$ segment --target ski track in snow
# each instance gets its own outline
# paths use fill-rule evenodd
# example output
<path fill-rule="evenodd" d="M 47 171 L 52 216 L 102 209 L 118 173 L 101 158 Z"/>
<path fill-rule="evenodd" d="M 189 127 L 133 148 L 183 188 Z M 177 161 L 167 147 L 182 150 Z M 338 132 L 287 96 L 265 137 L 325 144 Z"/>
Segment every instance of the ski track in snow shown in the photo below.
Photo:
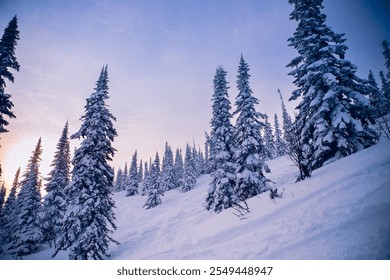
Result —
<path fill-rule="evenodd" d="M 265 175 L 274 182 L 273 187 L 283 192 L 283 198 L 272 202 L 267 192 L 247 200 L 251 211 L 245 220 L 239 220 L 233 213 L 234 209 L 227 209 L 218 214 L 211 211 L 206 211 L 203 204 L 208 190 L 210 177 L 206 175 L 199 177 L 195 189 L 183 194 L 177 189 L 165 193 L 162 204 L 154 208 L 146 210 L 142 207 L 146 201 L 146 196 L 125 197 L 125 192 L 114 193 L 118 229 L 112 236 L 122 244 L 110 246 L 112 259 L 390 259 L 390 141 L 385 140 L 375 146 L 339 160 L 314 171 L 310 179 L 295 184 L 295 177 L 298 171 L 287 157 L 281 157 L 267 162 L 272 172 Z M 49 259 L 53 250 L 44 245 L 38 253 L 23 257 L 27 259 Z M 55 259 L 67 259 L 67 253 L 62 251 Z M 5 255 L 0 258 L 5 259 L 10 257 Z"/>

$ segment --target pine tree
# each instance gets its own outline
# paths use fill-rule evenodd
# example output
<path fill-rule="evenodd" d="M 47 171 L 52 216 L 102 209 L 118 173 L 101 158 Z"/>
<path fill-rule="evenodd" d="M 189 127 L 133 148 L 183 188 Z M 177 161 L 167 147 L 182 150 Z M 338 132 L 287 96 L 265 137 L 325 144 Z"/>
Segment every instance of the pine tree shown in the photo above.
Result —
<path fill-rule="evenodd" d="M 15 118 L 15 116 L 11 110 L 14 105 L 10 99 L 11 95 L 5 92 L 6 83 L 5 80 L 6 79 L 13 83 L 14 82 L 14 78 L 13 74 L 9 71 L 9 68 L 14 70 L 19 71 L 20 66 L 15 56 L 15 48 L 19 39 L 19 34 L 17 21 L 17 17 L 15 15 L 5 29 L 2 37 L 0 41 L 0 133 L 9 132 L 5 127 L 10 123 L 3 117 L 6 116 L 9 118 Z"/>
<path fill-rule="evenodd" d="M 154 208 L 155 207 L 162 203 L 162 199 L 160 198 L 164 195 L 164 191 L 161 185 L 161 180 L 160 182 L 161 177 L 160 162 L 158 153 L 156 153 L 156 156 L 153 164 L 150 165 L 149 174 L 149 185 L 150 183 L 148 190 L 148 198 L 146 202 L 143 207 L 146 209 Z"/>
<path fill-rule="evenodd" d="M 183 172 L 183 179 L 181 187 L 181 191 L 183 192 L 187 192 L 191 190 L 195 187 L 197 175 L 196 172 L 193 159 L 193 155 L 192 150 L 188 144 L 187 143 L 186 149 L 184 165 Z"/>
<path fill-rule="evenodd" d="M 67 204 L 64 190 L 70 182 L 70 167 L 71 163 L 70 158 L 70 143 L 68 135 L 68 122 L 67 122 L 62 132 L 62 134 L 57 145 L 57 150 L 55 154 L 54 159 L 51 165 L 53 169 L 48 176 L 45 188 L 47 193 L 44 199 L 41 218 L 42 222 L 42 229 L 45 241 L 56 243 L 56 238 L 60 232 L 62 219 L 67 209 Z"/>
<path fill-rule="evenodd" d="M 6 195 L 6 190 L 4 181 L 2 185 L 0 188 L 0 244 L 2 244 L 2 238 L 4 234 L 3 232 L 5 224 L 4 210 L 4 206 Z M 1 246 L 0 248 L 0 253 L 1 251 Z"/>
<path fill-rule="evenodd" d="M 298 168 L 300 173 L 297 179 L 297 181 L 303 180 L 311 176 L 311 170 L 307 160 L 306 153 L 304 152 L 300 134 L 297 127 L 297 124 L 292 122 L 290 115 L 287 112 L 280 90 L 278 89 L 279 96 L 281 101 L 283 122 L 283 129 L 284 133 L 283 134 L 286 145 L 286 152 L 287 156 L 291 159 Z"/>
<path fill-rule="evenodd" d="M 268 120 L 268 116 L 269 115 L 265 114 L 264 139 L 265 148 L 265 152 L 266 158 L 271 159 L 275 156 L 276 150 L 274 138 L 272 129 L 271 125 Z"/>
<path fill-rule="evenodd" d="M 122 190 L 122 188 L 123 182 L 122 184 L 123 176 L 123 172 L 121 168 L 119 168 L 117 172 L 117 174 L 115 178 L 114 190 L 117 192 L 118 192 Z"/>
<path fill-rule="evenodd" d="M 15 210 L 15 221 L 12 225 L 11 244 L 8 249 L 9 253 L 18 256 L 29 254 L 36 250 L 43 240 L 43 236 L 40 225 L 39 214 L 41 210 L 41 194 L 40 190 L 42 182 L 40 175 L 39 169 L 42 151 L 40 138 L 29 160 L 27 167 L 20 184 L 21 188 L 16 201 Z"/>
<path fill-rule="evenodd" d="M 121 190 L 127 190 L 129 183 L 129 174 L 128 169 L 127 162 L 125 162 L 125 166 L 123 170 L 121 181 Z"/>
<path fill-rule="evenodd" d="M 68 186 L 66 193 L 70 194 L 68 208 L 64 216 L 61 232 L 53 257 L 61 250 L 70 250 L 69 259 L 102 259 L 109 256 L 108 247 L 110 241 L 117 243 L 110 235 L 117 227 L 114 223 L 115 217 L 113 209 L 115 204 L 110 191 L 113 185 L 114 176 L 112 167 L 108 165 L 114 155 L 115 151 L 111 144 L 117 134 L 113 125 L 114 117 L 110 112 L 106 103 L 108 97 L 108 80 L 107 65 L 102 70 L 94 91 L 88 99 L 85 108 L 85 115 L 81 117 L 82 123 L 80 130 L 71 136 L 72 139 L 82 139 L 80 146 L 76 151 L 73 160 L 72 180 Z"/>
<path fill-rule="evenodd" d="M 305 169 L 311 170 L 370 146 L 376 143 L 377 138 L 374 132 L 368 125 L 373 122 L 371 115 L 372 109 L 366 97 L 371 89 L 366 82 L 355 75 L 356 67 L 349 61 L 344 59 L 346 48 L 344 34 L 336 34 L 325 23 L 326 17 L 321 11 L 323 7 L 322 0 L 310 0 L 306 1 L 294 0 L 289 0 L 290 4 L 294 5 L 294 9 L 289 18 L 298 22 L 298 26 L 292 37 L 288 39 L 289 45 L 295 48 L 299 55 L 286 66 L 294 68 L 289 74 L 295 78 L 294 83 L 297 89 L 293 91 L 291 99 L 296 99 L 302 95 L 302 100 L 297 107 L 298 112 L 296 120 L 297 131 L 303 146 L 303 150 L 308 165 Z"/>
<path fill-rule="evenodd" d="M 285 154 L 286 150 L 286 144 L 284 141 L 278 118 L 277 114 L 275 114 L 274 117 L 275 143 L 275 153 L 277 157 L 282 156 Z"/>
<path fill-rule="evenodd" d="M 6 191 L 5 184 L 4 181 L 2 185 L 0 188 L 0 219 L 1 219 L 3 212 L 3 208 L 5 200 L 6 195 Z"/>
<path fill-rule="evenodd" d="M 384 106 L 385 101 L 381 91 L 380 90 L 373 74 L 371 70 L 370 69 L 368 76 L 368 81 L 369 85 L 373 88 L 369 95 L 370 102 L 375 111 L 374 115 L 376 118 L 382 115 L 384 111 L 383 104 Z"/>
<path fill-rule="evenodd" d="M 166 142 L 165 146 L 165 150 L 163 158 L 162 168 L 161 181 L 162 188 L 166 191 L 176 188 L 175 174 L 174 165 L 173 153 L 170 146 L 169 146 L 167 142 Z"/>
<path fill-rule="evenodd" d="M 142 185 L 142 191 L 141 195 L 143 196 L 147 194 L 150 186 L 150 182 L 149 171 L 148 164 L 146 161 L 144 164 L 144 175 Z"/>
<path fill-rule="evenodd" d="M 211 123 L 211 138 L 214 144 L 213 172 L 211 174 L 211 179 L 210 186 L 206 200 L 206 210 L 212 209 L 217 213 L 234 205 L 239 203 L 239 199 L 235 193 L 235 166 L 233 157 L 234 153 L 233 128 L 231 121 L 231 107 L 228 95 L 228 84 L 226 80 L 227 73 L 220 65 L 216 70 L 213 87 L 214 91 L 212 98 L 213 103 L 212 108 L 213 113 Z"/>
<path fill-rule="evenodd" d="M 263 170 L 267 172 L 267 168 L 264 162 L 265 154 L 265 150 L 263 140 L 260 131 L 264 126 L 264 123 L 260 121 L 266 117 L 255 110 L 255 105 L 258 104 L 258 99 L 252 95 L 252 91 L 249 85 L 249 66 L 241 55 L 238 71 L 237 82 L 239 93 L 236 99 L 236 110 L 233 114 L 238 115 L 236 123 L 234 137 L 236 144 L 235 150 L 236 178 L 236 195 L 243 201 L 269 189 L 267 182 L 268 181 L 263 174 Z"/>
<path fill-rule="evenodd" d="M 144 175 L 143 166 L 143 162 L 144 161 L 140 160 L 138 172 L 138 180 L 140 184 L 141 184 L 142 180 L 143 182 Z"/>
<path fill-rule="evenodd" d="M 13 226 L 16 221 L 16 215 L 17 211 L 15 211 L 17 204 L 16 205 L 17 194 L 19 187 L 20 166 L 15 175 L 15 176 L 10 192 L 6 201 L 5 202 L 3 209 L 3 224 L 4 226 L 2 232 L 3 240 L 7 243 L 11 241 L 11 236 L 14 231 Z"/>
<path fill-rule="evenodd" d="M 131 163 L 129 172 L 128 179 L 127 189 L 126 196 L 132 196 L 138 194 L 139 183 L 139 179 L 137 167 L 137 151 L 134 152 Z"/>
<path fill-rule="evenodd" d="M 205 168 L 204 167 L 206 175 L 207 174 L 211 174 L 211 170 L 212 170 L 211 166 L 210 153 L 210 137 L 206 131 L 205 133 L 205 145 L 204 143 L 205 149 L 205 156 L 204 160 Z"/>
<path fill-rule="evenodd" d="M 175 176 L 175 188 L 181 188 L 183 182 L 184 166 L 182 154 L 180 149 L 176 149 L 175 158 L 174 170 Z"/>

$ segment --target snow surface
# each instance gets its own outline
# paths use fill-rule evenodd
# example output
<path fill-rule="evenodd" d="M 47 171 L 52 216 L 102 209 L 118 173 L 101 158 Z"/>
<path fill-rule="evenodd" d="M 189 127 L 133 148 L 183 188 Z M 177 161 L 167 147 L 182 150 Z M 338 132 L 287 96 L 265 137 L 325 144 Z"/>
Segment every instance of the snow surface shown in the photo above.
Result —
<path fill-rule="evenodd" d="M 390 259 L 390 141 L 385 140 L 375 146 L 342 159 L 314 171 L 310 179 L 298 183 L 294 183 L 297 170 L 286 157 L 281 157 L 267 162 L 272 171 L 267 177 L 275 182 L 274 187 L 283 192 L 283 199 L 277 199 L 275 203 L 270 200 L 268 193 L 264 193 L 247 201 L 251 211 L 246 220 L 239 220 L 234 214 L 232 209 L 225 210 L 218 214 L 206 211 L 203 206 L 210 178 L 207 174 L 200 177 L 195 188 L 183 194 L 178 190 L 172 190 L 165 193 L 162 204 L 154 208 L 146 210 L 142 207 L 146 200 L 146 196 L 125 197 L 125 191 L 115 193 L 117 223 L 118 229 L 113 236 L 121 245 L 112 244 L 110 248 L 112 259 Z M 49 259 L 53 250 L 43 245 L 39 252 L 25 257 L 25 259 Z M 67 252 L 60 252 L 55 259 L 67 259 Z M 2 255 L 3 260 L 11 257 L 8 255 Z"/>

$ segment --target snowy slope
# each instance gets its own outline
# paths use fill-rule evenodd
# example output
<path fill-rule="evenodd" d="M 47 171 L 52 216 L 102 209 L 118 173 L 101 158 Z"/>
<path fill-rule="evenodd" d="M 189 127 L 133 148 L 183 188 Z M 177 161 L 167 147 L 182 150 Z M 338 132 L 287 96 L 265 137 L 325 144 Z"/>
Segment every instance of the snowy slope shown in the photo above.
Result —
<path fill-rule="evenodd" d="M 187 193 L 181 193 L 177 190 L 168 191 L 163 198 L 163 204 L 155 208 L 146 210 L 142 207 L 147 197 L 125 197 L 125 192 L 115 193 L 118 230 L 114 234 L 114 238 L 122 243 L 118 246 L 111 245 L 112 259 L 390 259 L 390 141 L 384 141 L 375 146 L 330 164 L 313 172 L 312 178 L 299 183 L 293 183 L 297 170 L 286 157 L 278 158 L 269 162 L 272 172 L 268 176 L 279 190 L 284 189 L 284 199 L 278 199 L 275 203 L 270 200 L 268 194 L 263 194 L 248 201 L 251 212 L 247 219 L 239 220 L 230 208 L 218 214 L 204 210 L 203 204 L 208 187 L 209 176 L 204 175 L 199 179 L 195 189 Z M 47 248 L 24 258 L 28 259 L 50 259 L 51 249 Z M 67 258 L 66 252 L 57 255 L 59 259 Z"/>

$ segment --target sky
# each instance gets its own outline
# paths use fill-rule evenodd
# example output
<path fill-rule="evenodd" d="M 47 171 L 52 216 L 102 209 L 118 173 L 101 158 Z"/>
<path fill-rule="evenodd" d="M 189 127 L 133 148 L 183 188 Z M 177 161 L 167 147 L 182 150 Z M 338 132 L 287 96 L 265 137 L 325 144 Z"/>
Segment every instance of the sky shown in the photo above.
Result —
<path fill-rule="evenodd" d="M 10 119 L 9 133 L 1 135 L 0 161 L 3 169 L 3 179 L 9 187 L 19 165 L 23 171 L 39 138 L 42 137 L 43 152 L 41 166 L 42 177 L 47 176 L 63 126 L 68 120 L 70 133 L 75 133 L 81 126 L 80 118 L 84 113 L 85 99 L 92 93 L 103 65 L 108 65 L 109 82 L 110 110 L 117 120 L 114 125 L 118 133 L 113 145 L 117 150 L 112 164 L 116 168 L 123 167 L 125 162 L 130 162 L 132 154 L 137 150 L 139 159 L 148 160 L 158 151 L 161 157 L 167 140 L 174 150 L 178 148 L 184 149 L 187 142 L 203 148 L 205 130 L 210 131 L 212 84 L 216 67 L 222 65 L 228 73 L 227 79 L 230 84 L 229 94 L 233 106 L 237 94 L 236 79 L 239 60 L 242 55 L 250 67 L 250 85 L 255 95 L 259 100 L 258 111 L 270 115 L 272 122 L 275 112 L 281 117 L 280 101 L 277 92 L 278 87 L 282 91 L 288 110 L 292 114 L 296 103 L 286 101 L 294 88 L 286 66 L 297 54 L 287 41 L 298 25 L 288 17 L 294 8 L 285 0 L 212 0 L 206 1 L 184 0 L 112 0 L 95 0 L 76 1 L 48 0 L 37 1 L 21 0 L 0 0 L 0 33 L 16 13 L 18 19 L 20 38 L 16 50 L 16 57 L 21 67 L 19 72 L 14 72 L 15 84 L 8 82 L 6 91 L 11 94 L 16 119 Z M 357 75 L 366 78 L 370 68 L 378 78 L 379 70 L 385 70 L 380 43 L 385 39 L 390 40 L 390 4 L 385 0 L 323 0 L 324 12 L 327 16 L 327 23 L 336 33 L 345 33 L 346 43 L 349 48 L 345 57 L 357 66 Z M 72 140 L 71 145 L 73 150 L 79 143 Z"/>

